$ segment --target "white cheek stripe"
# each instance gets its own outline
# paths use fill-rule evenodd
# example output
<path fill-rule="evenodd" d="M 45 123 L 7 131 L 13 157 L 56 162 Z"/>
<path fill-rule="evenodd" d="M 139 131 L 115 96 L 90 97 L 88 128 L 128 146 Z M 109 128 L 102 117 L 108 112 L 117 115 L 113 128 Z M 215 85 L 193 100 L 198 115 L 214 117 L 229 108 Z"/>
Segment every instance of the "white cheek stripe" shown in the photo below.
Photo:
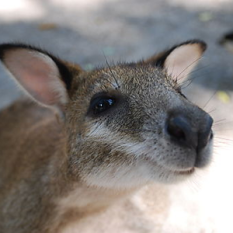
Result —
<path fill-rule="evenodd" d="M 137 157 L 141 156 L 142 155 L 147 155 L 153 151 L 153 150 L 148 147 L 145 142 L 135 142 L 130 138 L 125 135 L 121 135 L 120 133 L 116 132 L 112 132 L 106 127 L 102 124 L 92 128 L 88 134 L 85 136 L 95 141 L 97 141 L 104 142 L 113 146 L 113 150 L 116 151 L 123 151 L 124 153 L 133 155 Z"/>

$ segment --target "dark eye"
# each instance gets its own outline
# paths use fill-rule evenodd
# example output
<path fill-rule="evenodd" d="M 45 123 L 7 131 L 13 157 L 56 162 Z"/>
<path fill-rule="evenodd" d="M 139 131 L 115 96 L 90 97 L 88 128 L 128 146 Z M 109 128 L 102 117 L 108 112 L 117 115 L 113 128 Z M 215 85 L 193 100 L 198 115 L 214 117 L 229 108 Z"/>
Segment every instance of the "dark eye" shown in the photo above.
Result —
<path fill-rule="evenodd" d="M 96 114 L 96 115 L 101 113 L 109 109 L 113 106 L 114 106 L 115 102 L 116 102 L 114 98 L 106 97 L 99 97 L 91 101 L 91 108 L 94 114 Z"/>

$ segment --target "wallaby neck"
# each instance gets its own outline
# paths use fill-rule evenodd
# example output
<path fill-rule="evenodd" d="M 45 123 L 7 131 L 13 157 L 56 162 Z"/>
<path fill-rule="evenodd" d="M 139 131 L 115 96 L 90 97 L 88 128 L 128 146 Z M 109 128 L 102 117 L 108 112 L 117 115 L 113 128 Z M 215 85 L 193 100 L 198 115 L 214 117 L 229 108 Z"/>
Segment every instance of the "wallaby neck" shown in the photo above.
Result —
<path fill-rule="evenodd" d="M 56 223 L 54 227 L 54 232 L 58 231 L 55 229 L 61 229 L 65 228 L 68 224 L 73 223 L 77 223 L 82 220 L 82 219 L 102 212 L 111 206 L 125 199 L 130 196 L 130 195 L 137 190 L 120 190 L 118 191 L 105 188 L 96 187 L 92 187 L 87 185 L 82 182 L 74 182 L 66 187 L 70 190 L 62 190 L 64 191 L 63 195 L 55 200 L 55 204 L 56 206 L 54 210 L 54 216 L 52 222 Z"/>

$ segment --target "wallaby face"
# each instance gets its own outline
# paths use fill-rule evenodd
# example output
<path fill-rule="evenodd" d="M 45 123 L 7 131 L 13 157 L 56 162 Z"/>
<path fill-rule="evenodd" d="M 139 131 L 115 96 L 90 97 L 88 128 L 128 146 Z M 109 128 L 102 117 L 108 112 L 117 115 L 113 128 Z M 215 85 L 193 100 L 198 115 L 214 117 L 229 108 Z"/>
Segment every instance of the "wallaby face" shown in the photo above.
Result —
<path fill-rule="evenodd" d="M 85 83 L 76 85 L 82 87 L 77 89 L 67 108 L 73 111 L 66 114 L 66 119 L 69 124 L 69 134 L 73 143 L 69 145 L 70 154 L 72 159 L 73 174 L 81 175 L 86 182 L 92 185 L 115 188 L 123 188 L 139 186 L 151 181 L 163 181 L 167 182 L 179 180 L 194 172 L 194 167 L 202 167 L 208 163 L 210 156 L 210 146 L 206 144 L 209 139 L 205 138 L 203 146 L 198 143 L 199 134 L 209 138 L 212 121 L 207 114 L 189 102 L 185 97 L 178 93 L 179 89 L 178 84 L 164 73 L 147 64 L 138 65 L 123 65 L 93 72 L 89 74 L 84 74 Z M 82 123 L 77 125 L 77 121 Z"/>
<path fill-rule="evenodd" d="M 189 41 L 142 62 L 129 64 L 121 64 L 88 72 L 82 71 L 80 67 L 66 63 L 41 50 L 23 45 L 7 44 L 0 46 L 0 57 L 4 65 L 19 84 L 35 101 L 44 106 L 54 109 L 61 116 L 60 123 L 64 131 L 64 154 L 61 160 L 62 173 L 67 173 L 65 183 L 74 182 L 84 184 L 88 187 L 93 187 L 93 192 L 99 188 L 114 190 L 134 190 L 150 182 L 173 182 L 181 180 L 196 172 L 196 168 L 201 168 L 207 165 L 211 158 L 212 144 L 212 133 L 211 128 L 213 120 L 208 114 L 188 101 L 181 93 L 180 84 L 192 70 L 205 49 L 205 43 L 198 41 Z M 36 148 L 37 153 L 32 156 L 40 156 L 40 148 Z M 56 156 L 57 150 L 47 156 Z M 7 155 L 8 151 L 2 151 Z"/>

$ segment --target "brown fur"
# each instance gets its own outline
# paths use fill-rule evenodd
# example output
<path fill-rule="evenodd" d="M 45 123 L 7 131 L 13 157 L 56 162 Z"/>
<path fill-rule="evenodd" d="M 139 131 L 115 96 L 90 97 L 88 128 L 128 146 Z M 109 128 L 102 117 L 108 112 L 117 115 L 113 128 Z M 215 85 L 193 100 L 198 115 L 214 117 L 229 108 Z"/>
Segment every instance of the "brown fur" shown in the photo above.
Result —
<path fill-rule="evenodd" d="M 188 169 L 196 157 L 196 152 L 176 144 L 167 139 L 163 127 L 167 114 L 174 110 L 184 112 L 194 128 L 205 128 L 207 114 L 192 104 L 179 94 L 178 84 L 163 69 L 153 66 L 161 56 L 136 64 L 124 64 L 113 67 L 87 72 L 81 71 L 81 67 L 66 63 L 53 57 L 46 53 L 42 56 L 43 51 L 35 49 L 38 65 L 30 74 L 34 74 L 40 63 L 52 74 L 46 75 L 48 79 L 57 75 L 54 63 L 59 67 L 59 74 L 69 72 L 70 81 L 61 76 L 62 82 L 58 82 L 51 88 L 58 88 L 52 90 L 62 92 L 66 84 L 68 98 L 53 95 L 53 102 L 49 99 L 42 103 L 51 109 L 28 101 L 19 101 L 0 113 L 0 191 L 0 232 L 9 233 L 15 232 L 20 233 L 53 233 L 62 232 L 64 228 L 87 217 L 104 211 L 115 202 L 123 200 L 146 184 L 155 181 L 177 181 L 190 175 L 186 171 L 182 173 L 183 169 Z M 88 106 L 95 93 L 106 93 L 119 99 L 117 107 L 110 110 L 108 114 L 102 115 L 98 118 L 92 116 Z M 1 56 L 3 63 L 16 78 L 22 78 L 16 71 L 23 73 L 27 72 L 12 59 L 23 49 L 23 55 L 32 56 L 26 51 L 34 49 L 19 45 L 19 49 L 8 45 L 3 46 Z M 203 166 L 208 163 L 210 155 L 210 144 L 200 156 Z M 20 80 L 21 85 L 39 102 L 37 93 L 30 89 Z M 161 166 L 156 167 L 159 162 L 172 166 L 172 171 L 161 168 Z M 158 155 L 158 162 L 150 157 L 152 152 Z M 201 55 L 201 46 L 193 52 Z M 201 42 L 190 42 L 183 45 L 197 44 Z M 141 144 L 143 148 L 135 148 Z M 63 115 L 63 119 L 58 116 Z"/>

